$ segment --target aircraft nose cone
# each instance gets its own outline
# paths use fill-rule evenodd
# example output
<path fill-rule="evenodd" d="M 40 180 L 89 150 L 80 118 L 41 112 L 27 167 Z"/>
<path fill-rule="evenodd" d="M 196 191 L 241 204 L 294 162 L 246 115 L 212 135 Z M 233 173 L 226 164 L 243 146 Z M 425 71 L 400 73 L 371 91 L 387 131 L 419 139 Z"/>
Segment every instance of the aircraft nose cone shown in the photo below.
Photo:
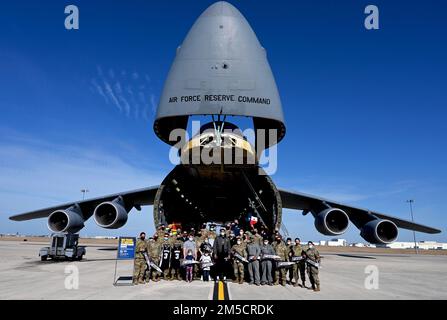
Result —
<path fill-rule="evenodd" d="M 248 22 L 234 6 L 224 1 L 220 1 L 213 4 L 206 9 L 194 23 L 181 45 L 177 48 L 175 58 L 165 82 L 154 125 L 154 131 L 164 141 L 173 144 L 169 139 L 170 134 L 174 128 L 183 128 L 187 123 L 188 117 L 194 115 L 208 115 L 221 114 L 253 117 L 259 127 L 266 129 L 279 129 L 278 140 L 284 136 L 285 132 L 281 102 L 273 75 L 268 62 L 266 53 Z"/>
<path fill-rule="evenodd" d="M 229 3 L 224 1 L 220 1 L 215 3 L 210 6 L 202 13 L 201 17 L 209 17 L 224 16 L 240 18 L 242 17 L 242 15 L 239 11 L 239 10 Z"/>

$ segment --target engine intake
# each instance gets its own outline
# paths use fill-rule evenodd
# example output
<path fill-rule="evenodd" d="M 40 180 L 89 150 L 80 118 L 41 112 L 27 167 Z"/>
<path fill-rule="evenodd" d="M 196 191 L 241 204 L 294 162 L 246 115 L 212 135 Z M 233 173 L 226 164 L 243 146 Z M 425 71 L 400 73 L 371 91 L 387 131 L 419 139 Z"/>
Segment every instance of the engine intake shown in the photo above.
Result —
<path fill-rule="evenodd" d="M 64 210 L 57 210 L 50 214 L 48 218 L 48 223 L 47 223 L 49 230 L 56 233 L 61 232 L 75 233 L 81 230 L 84 226 L 84 219 L 82 215 L 81 211 L 78 205 L 74 205 Z"/>
<path fill-rule="evenodd" d="M 369 222 L 362 227 L 360 235 L 367 241 L 374 244 L 388 244 L 393 242 L 397 239 L 398 235 L 398 229 L 396 225 L 392 221 L 381 219 L 377 219 Z"/>
<path fill-rule="evenodd" d="M 94 211 L 94 219 L 97 225 L 104 228 L 109 229 L 116 229 L 121 227 L 127 222 L 128 216 L 128 211 L 125 209 L 123 200 L 120 196 L 112 201 L 103 202 L 96 207 Z"/>
<path fill-rule="evenodd" d="M 343 234 L 347 230 L 349 223 L 349 219 L 347 214 L 343 210 L 336 208 L 328 208 L 315 215 L 315 226 L 317 230 L 321 233 L 325 235 L 332 236 Z"/>

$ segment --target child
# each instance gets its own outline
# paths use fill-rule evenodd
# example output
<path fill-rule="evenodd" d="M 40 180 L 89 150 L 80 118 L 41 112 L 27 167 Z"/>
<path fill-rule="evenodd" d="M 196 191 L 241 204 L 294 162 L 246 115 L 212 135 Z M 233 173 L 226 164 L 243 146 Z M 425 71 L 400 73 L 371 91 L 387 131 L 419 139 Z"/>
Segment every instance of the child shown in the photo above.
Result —
<path fill-rule="evenodd" d="M 212 261 L 208 251 L 206 251 L 205 250 L 204 255 L 201 256 L 200 261 L 202 265 L 203 275 L 203 281 L 209 281 L 210 266 L 209 265 L 205 266 L 204 265 L 212 263 Z"/>
<path fill-rule="evenodd" d="M 188 282 L 192 282 L 193 278 L 193 270 L 194 264 L 190 264 L 186 266 L 186 281 Z M 193 255 L 192 250 L 188 250 L 185 259 L 188 260 L 194 260 L 194 256 Z"/>

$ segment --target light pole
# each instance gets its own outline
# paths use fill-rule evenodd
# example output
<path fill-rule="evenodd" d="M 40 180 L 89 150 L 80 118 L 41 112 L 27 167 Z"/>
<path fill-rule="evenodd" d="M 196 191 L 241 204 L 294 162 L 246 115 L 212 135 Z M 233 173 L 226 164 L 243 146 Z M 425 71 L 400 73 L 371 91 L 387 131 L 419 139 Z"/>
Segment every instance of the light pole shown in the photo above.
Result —
<path fill-rule="evenodd" d="M 85 194 L 90 191 L 87 189 L 82 189 L 80 190 L 83 194 L 83 200 L 85 200 Z"/>
<path fill-rule="evenodd" d="M 411 199 L 406 201 L 408 204 L 409 202 L 410 210 L 411 218 L 413 223 L 414 223 L 413 208 L 412 204 L 414 203 L 414 200 Z M 418 254 L 418 250 L 417 245 L 415 232 L 413 229 L 413 234 L 415 249 L 416 254 Z"/>

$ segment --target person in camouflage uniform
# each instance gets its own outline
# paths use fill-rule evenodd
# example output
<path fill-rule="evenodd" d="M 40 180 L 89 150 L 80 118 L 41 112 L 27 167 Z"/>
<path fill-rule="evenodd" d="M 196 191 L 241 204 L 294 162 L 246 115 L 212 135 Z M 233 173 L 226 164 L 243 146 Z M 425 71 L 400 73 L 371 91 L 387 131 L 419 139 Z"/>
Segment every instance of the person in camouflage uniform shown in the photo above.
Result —
<path fill-rule="evenodd" d="M 277 255 L 282 259 L 279 261 L 288 261 L 288 249 L 287 247 L 282 240 L 280 235 L 276 235 L 275 239 L 276 241 L 274 245 L 273 246 L 275 250 L 276 255 Z M 282 286 L 286 286 L 286 269 L 284 268 L 277 268 L 275 265 L 275 281 L 274 285 L 278 285 L 280 282 Z"/>
<path fill-rule="evenodd" d="M 299 238 L 295 238 L 295 245 L 293 245 L 291 250 L 289 254 L 291 258 L 296 257 L 303 257 L 303 260 L 299 261 L 299 262 L 294 264 L 293 267 L 293 278 L 295 281 L 293 286 L 295 287 L 299 286 L 298 282 L 301 274 L 302 288 L 306 288 L 305 283 L 305 259 L 304 248 L 301 244 Z"/>
<path fill-rule="evenodd" d="M 145 272 L 144 277 L 146 283 L 149 283 L 151 275 L 150 276 L 151 270 L 147 264 L 146 263 L 146 268 Z M 149 249 L 152 243 L 156 242 L 155 241 L 153 237 L 150 237 L 147 241 L 146 239 L 147 254 L 150 260 Z"/>
<path fill-rule="evenodd" d="M 206 223 L 205 223 L 201 225 L 203 226 L 202 227 L 200 231 L 201 235 L 204 238 L 202 239 L 206 239 L 208 236 L 209 231 L 208 230 L 206 227 Z"/>
<path fill-rule="evenodd" d="M 163 239 L 165 232 L 165 226 L 166 225 L 162 224 L 158 226 L 156 233 L 158 241 L 161 241 Z"/>
<path fill-rule="evenodd" d="M 236 237 L 236 242 L 237 244 L 237 240 L 240 239 L 241 241 L 241 243 L 245 248 L 246 249 L 248 242 L 248 238 L 245 234 L 241 228 L 239 235 L 239 236 Z"/>
<path fill-rule="evenodd" d="M 159 265 L 160 259 L 160 251 L 161 247 L 160 246 L 160 242 L 156 241 L 155 238 L 155 234 L 154 237 L 154 241 L 149 242 L 148 251 L 149 257 L 154 264 Z M 151 279 L 156 282 L 158 282 L 161 275 L 157 270 L 151 268 L 150 273 Z"/>
<path fill-rule="evenodd" d="M 307 263 L 307 268 L 308 276 L 312 286 L 313 291 L 320 291 L 319 271 L 318 267 L 313 266 L 309 263 Z M 317 263 L 320 263 L 320 255 L 318 251 L 314 246 L 313 242 L 309 240 L 308 245 L 308 249 L 305 251 L 306 259 L 310 260 Z"/>
<path fill-rule="evenodd" d="M 262 246 L 263 242 L 263 237 L 258 233 L 257 229 L 253 229 L 253 234 L 254 242 L 260 246 Z"/>
<path fill-rule="evenodd" d="M 280 232 L 279 234 L 279 229 L 277 228 L 276 227 L 274 231 L 271 235 L 271 239 L 272 243 L 273 246 L 275 242 L 277 237 L 280 236 L 281 238 Z"/>
<path fill-rule="evenodd" d="M 232 246 L 231 251 L 233 255 L 233 267 L 234 274 L 235 280 L 233 280 L 233 282 L 241 284 L 244 282 L 244 267 L 245 269 L 244 262 L 243 262 L 234 256 L 234 252 L 240 255 L 245 258 L 247 258 L 247 255 L 246 246 L 242 241 L 240 237 L 238 237 L 235 245 Z"/>
<path fill-rule="evenodd" d="M 143 284 L 145 280 L 143 280 L 147 264 L 144 255 L 145 252 L 147 252 L 147 248 L 145 240 L 145 234 L 146 233 L 142 232 L 140 234 L 140 238 L 137 240 L 135 249 L 134 264 L 133 280 L 133 284 Z"/>
<path fill-rule="evenodd" d="M 215 238 L 216 240 L 217 235 L 215 231 L 215 224 L 211 224 L 210 227 L 209 231 L 208 232 L 208 238 L 210 238 L 214 240 Z"/>
<path fill-rule="evenodd" d="M 187 231 L 183 231 L 183 233 L 181 235 L 180 239 L 182 242 L 186 242 L 188 240 L 188 236 Z"/>
<path fill-rule="evenodd" d="M 227 223 L 225 226 L 225 235 L 227 239 L 228 237 L 228 240 L 230 236 L 232 231 L 231 228 L 231 223 Z"/>

